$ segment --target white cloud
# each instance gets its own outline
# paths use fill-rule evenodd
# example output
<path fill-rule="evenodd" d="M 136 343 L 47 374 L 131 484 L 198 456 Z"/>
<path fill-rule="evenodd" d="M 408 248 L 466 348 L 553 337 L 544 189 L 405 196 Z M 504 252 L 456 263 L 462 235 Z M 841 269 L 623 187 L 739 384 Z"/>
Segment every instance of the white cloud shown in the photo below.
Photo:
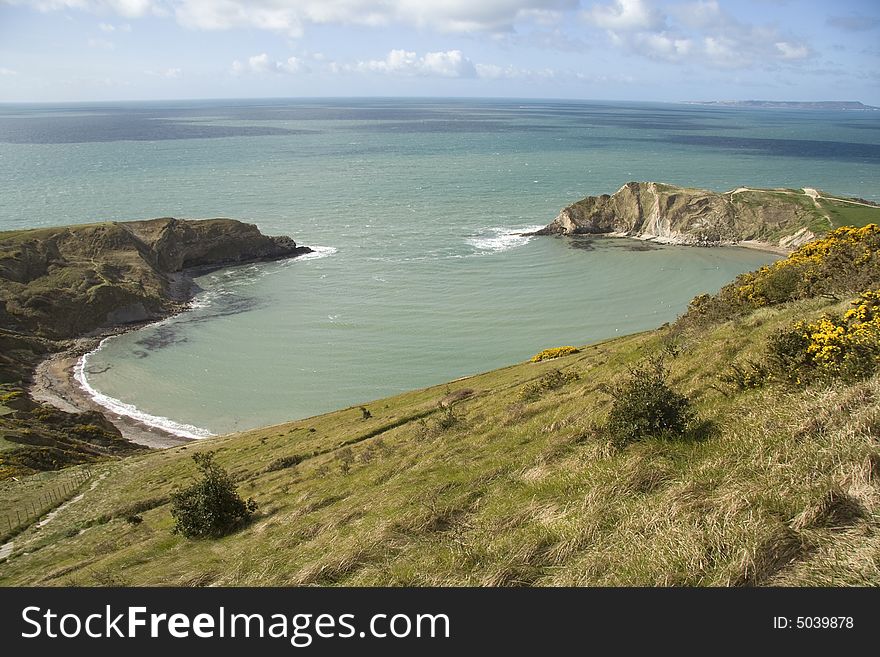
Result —
<path fill-rule="evenodd" d="M 303 60 L 293 56 L 283 61 L 272 60 L 266 52 L 249 57 L 244 63 L 238 60 L 233 61 L 230 72 L 234 75 L 255 74 L 259 75 L 269 73 L 282 73 L 293 74 L 301 72 L 307 72 L 308 68 Z"/>
<path fill-rule="evenodd" d="M 671 35 L 665 32 L 654 33 L 649 32 L 635 34 L 634 45 L 637 51 L 649 57 L 674 61 L 688 56 L 693 51 L 693 44 L 690 39 Z"/>
<path fill-rule="evenodd" d="M 579 0 L 0 0 L 8 3 L 29 5 L 43 11 L 77 9 L 99 14 L 113 13 L 132 18 L 149 14 L 173 15 L 180 25 L 195 29 L 216 30 L 252 28 L 276 32 L 296 37 L 301 35 L 306 26 L 330 24 L 372 26 L 399 24 L 432 29 L 443 32 L 510 32 L 518 22 L 557 22 L 563 10 L 575 10 L 579 5 Z"/>
<path fill-rule="evenodd" d="M 7 77 L 17 76 L 18 72 L 14 70 L 4 67 L 0 67 L 0 76 L 9 76 Z"/>
<path fill-rule="evenodd" d="M 797 60 L 807 58 L 810 54 L 809 48 L 803 44 L 793 44 L 785 41 L 775 42 L 775 46 L 784 60 Z"/>
<path fill-rule="evenodd" d="M 478 78 L 489 80 L 510 79 L 544 80 L 554 78 L 558 75 L 554 70 L 549 68 L 541 69 L 525 69 L 509 65 L 507 66 L 501 66 L 493 64 L 476 64 L 475 67 Z"/>
<path fill-rule="evenodd" d="M 306 70 L 306 66 L 302 60 L 293 56 L 282 62 L 277 62 L 276 66 L 279 71 L 294 74 Z"/>
<path fill-rule="evenodd" d="M 370 60 L 358 62 L 352 69 L 359 72 L 372 72 L 398 75 L 443 77 L 452 78 L 476 77 L 477 73 L 475 66 L 460 50 L 429 52 L 420 57 L 415 52 L 398 49 L 394 49 L 383 60 Z"/>
<path fill-rule="evenodd" d="M 613 31 L 652 30 L 658 30 L 663 29 L 665 22 L 664 14 L 643 0 L 615 0 L 609 5 L 596 5 L 584 13 L 584 18 L 602 28 Z"/>
<path fill-rule="evenodd" d="M 115 25 L 110 23 L 102 22 L 98 26 L 101 31 L 107 33 L 112 33 L 117 31 L 122 32 L 131 32 L 132 29 L 130 24 L 125 24 Z"/>
<path fill-rule="evenodd" d="M 161 0 L 1 0 L 7 4 L 20 5 L 27 5 L 43 12 L 62 10 L 83 10 L 100 14 L 113 13 L 130 18 L 136 18 L 152 13 L 164 13 Z"/>
<path fill-rule="evenodd" d="M 668 5 L 668 15 L 645 0 L 615 0 L 610 4 L 597 5 L 582 14 L 585 20 L 605 29 L 610 42 L 617 47 L 651 59 L 702 65 L 718 68 L 750 68 L 781 63 L 793 64 L 812 55 L 810 47 L 793 36 L 781 34 L 775 26 L 752 24 L 738 19 L 724 10 L 718 0 L 696 0 Z"/>
<path fill-rule="evenodd" d="M 672 11 L 677 19 L 686 26 L 698 29 L 724 29 L 734 20 L 723 11 L 716 0 L 698 0 L 694 2 L 689 2 L 673 7 Z"/>

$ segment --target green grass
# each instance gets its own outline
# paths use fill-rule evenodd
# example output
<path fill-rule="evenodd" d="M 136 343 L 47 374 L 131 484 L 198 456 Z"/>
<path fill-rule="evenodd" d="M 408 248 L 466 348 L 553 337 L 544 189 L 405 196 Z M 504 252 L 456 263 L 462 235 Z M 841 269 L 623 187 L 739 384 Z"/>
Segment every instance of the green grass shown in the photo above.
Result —
<path fill-rule="evenodd" d="M 709 329 L 676 335 L 668 328 L 584 347 L 581 352 L 544 363 L 525 363 L 367 404 L 372 416 L 365 420 L 358 406 L 299 421 L 93 466 L 103 479 L 44 528 L 19 535 L 12 557 L 0 567 L 1 584 L 268 585 L 584 585 L 880 584 L 878 514 L 880 378 L 850 386 L 816 387 L 798 390 L 772 386 L 742 393 L 720 384 L 717 377 L 734 359 L 759 358 L 766 336 L 796 318 L 811 317 L 844 305 L 815 300 L 769 309 Z M 666 352 L 673 386 L 693 397 L 704 426 L 682 441 L 649 440 L 616 449 L 600 429 L 610 407 L 609 387 L 641 358 Z M 260 506 L 256 520 L 233 535 L 214 541 L 192 541 L 173 534 L 167 496 L 197 474 L 192 453 L 216 448 L 218 462 L 232 474 L 243 497 L 254 497 Z M 579 379 L 526 403 L 519 389 L 554 369 L 577 372 Z M 464 387 L 474 391 L 445 410 L 438 405 Z M 142 523 L 129 525 L 124 514 L 140 502 Z M 272 464 L 291 455 L 304 458 L 299 464 L 279 469 Z"/>
<path fill-rule="evenodd" d="M 846 225 L 861 227 L 871 223 L 876 223 L 880 224 L 880 207 L 872 207 L 831 200 L 822 198 L 818 201 L 825 212 L 831 217 L 834 227 L 838 227 Z"/>

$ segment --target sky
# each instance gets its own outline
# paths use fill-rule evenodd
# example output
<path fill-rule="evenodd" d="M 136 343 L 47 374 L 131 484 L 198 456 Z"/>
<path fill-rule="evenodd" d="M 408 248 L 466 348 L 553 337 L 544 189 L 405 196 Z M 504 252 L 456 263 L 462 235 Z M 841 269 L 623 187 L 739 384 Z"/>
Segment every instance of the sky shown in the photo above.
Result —
<path fill-rule="evenodd" d="M 555 98 L 662 101 L 738 100 L 856 100 L 880 106 L 880 2 L 873 0 L 123 0 L 0 0 L 0 102 L 48 102 L 217 98 L 397 96 Z"/>

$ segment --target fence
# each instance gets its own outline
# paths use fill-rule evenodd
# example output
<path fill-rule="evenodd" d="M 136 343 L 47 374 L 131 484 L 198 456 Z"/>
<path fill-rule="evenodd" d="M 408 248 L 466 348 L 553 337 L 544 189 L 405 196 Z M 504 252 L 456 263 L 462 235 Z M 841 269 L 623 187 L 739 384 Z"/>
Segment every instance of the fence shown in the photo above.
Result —
<path fill-rule="evenodd" d="M 21 498 L 14 501 L 0 511 L 0 536 L 7 536 L 16 532 L 20 529 L 31 525 L 48 512 L 59 506 L 71 497 L 91 476 L 91 472 L 87 470 L 79 470 L 70 473 L 62 479 L 53 481 L 40 488 L 24 493 Z"/>

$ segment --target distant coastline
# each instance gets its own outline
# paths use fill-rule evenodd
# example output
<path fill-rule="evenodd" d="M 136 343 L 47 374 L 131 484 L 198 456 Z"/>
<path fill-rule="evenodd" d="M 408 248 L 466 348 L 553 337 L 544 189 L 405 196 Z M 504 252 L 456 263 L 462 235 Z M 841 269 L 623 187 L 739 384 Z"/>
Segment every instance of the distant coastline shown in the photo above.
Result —
<path fill-rule="evenodd" d="M 713 101 L 685 101 L 685 104 L 731 107 L 777 109 L 824 110 L 880 111 L 880 107 L 866 105 L 858 101 L 781 101 L 759 100 L 717 100 Z"/>

